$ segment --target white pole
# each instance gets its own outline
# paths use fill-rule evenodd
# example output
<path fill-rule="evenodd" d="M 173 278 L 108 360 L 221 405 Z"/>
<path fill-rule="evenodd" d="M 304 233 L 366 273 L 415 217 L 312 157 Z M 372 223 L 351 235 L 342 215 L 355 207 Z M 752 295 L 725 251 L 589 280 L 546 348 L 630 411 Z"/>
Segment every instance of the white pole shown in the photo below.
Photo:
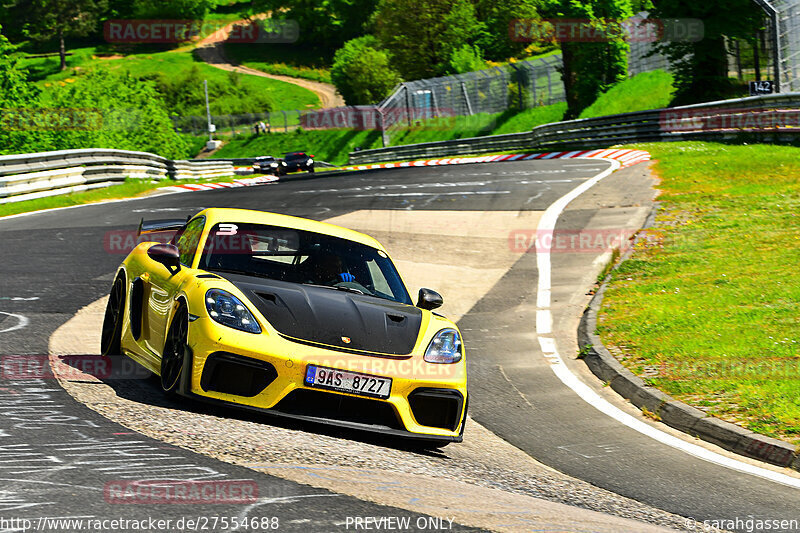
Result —
<path fill-rule="evenodd" d="M 212 124 L 208 92 L 208 87 L 207 80 L 204 80 L 205 104 L 206 102 L 207 117 L 209 136 L 209 141 L 213 141 Z"/>

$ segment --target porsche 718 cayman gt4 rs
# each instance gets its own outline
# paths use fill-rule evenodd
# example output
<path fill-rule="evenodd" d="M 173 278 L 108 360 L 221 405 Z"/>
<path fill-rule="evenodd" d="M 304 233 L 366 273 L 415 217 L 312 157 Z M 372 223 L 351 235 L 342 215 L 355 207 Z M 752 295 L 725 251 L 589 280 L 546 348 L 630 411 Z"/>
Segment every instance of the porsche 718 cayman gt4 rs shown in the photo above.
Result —
<path fill-rule="evenodd" d="M 112 287 L 103 325 L 102 354 L 125 354 L 159 375 L 165 392 L 324 423 L 418 439 L 435 446 L 462 440 L 467 408 L 466 371 L 463 341 L 455 323 L 432 311 L 443 304 L 439 294 L 422 288 L 416 306 L 383 245 L 367 235 L 329 224 L 289 216 L 237 209 L 207 209 L 186 221 L 158 221 L 141 225 L 139 234 L 177 229 L 170 245 L 142 241 L 121 264 Z"/>

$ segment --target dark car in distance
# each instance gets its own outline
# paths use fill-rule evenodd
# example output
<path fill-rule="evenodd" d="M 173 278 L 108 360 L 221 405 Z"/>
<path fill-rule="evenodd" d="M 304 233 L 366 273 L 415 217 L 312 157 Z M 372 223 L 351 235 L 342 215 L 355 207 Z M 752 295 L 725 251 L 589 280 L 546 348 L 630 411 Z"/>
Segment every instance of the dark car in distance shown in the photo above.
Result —
<path fill-rule="evenodd" d="M 260 156 L 262 157 L 257 157 L 253 163 L 253 173 L 270 174 L 277 176 L 282 173 L 282 168 L 286 165 L 283 161 L 272 156 Z"/>
<path fill-rule="evenodd" d="M 313 155 L 309 155 L 305 152 L 300 151 L 296 152 L 292 152 L 285 154 L 283 160 L 285 164 L 280 167 L 282 173 L 286 173 L 306 171 L 311 173 L 315 172 Z"/>

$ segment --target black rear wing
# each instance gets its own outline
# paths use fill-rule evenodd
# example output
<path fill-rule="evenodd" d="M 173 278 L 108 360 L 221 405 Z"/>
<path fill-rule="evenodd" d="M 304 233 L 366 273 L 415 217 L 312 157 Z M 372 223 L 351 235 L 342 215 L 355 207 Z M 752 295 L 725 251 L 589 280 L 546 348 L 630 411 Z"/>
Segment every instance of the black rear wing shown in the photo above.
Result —
<path fill-rule="evenodd" d="M 143 234 L 170 231 L 177 231 L 184 227 L 188 221 L 188 219 L 170 219 L 146 221 L 142 219 L 138 227 L 137 238 Z"/>

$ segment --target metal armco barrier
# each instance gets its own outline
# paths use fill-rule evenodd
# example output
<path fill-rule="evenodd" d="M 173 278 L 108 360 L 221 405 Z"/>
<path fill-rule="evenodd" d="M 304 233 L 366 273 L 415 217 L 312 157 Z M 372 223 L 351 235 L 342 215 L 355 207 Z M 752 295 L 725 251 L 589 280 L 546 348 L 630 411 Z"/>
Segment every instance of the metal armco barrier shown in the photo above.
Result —
<path fill-rule="evenodd" d="M 561 122 L 541 125 L 528 132 L 405 145 L 349 153 L 350 164 L 362 164 L 423 158 L 488 153 L 517 150 L 573 150 L 603 147 L 622 143 L 685 140 L 732 141 L 744 139 L 760 142 L 790 143 L 800 141 L 800 92 L 738 99 Z"/>
<path fill-rule="evenodd" d="M 170 178 L 177 179 L 217 178 L 234 175 L 234 163 L 229 160 L 202 160 L 174 161 L 151 153 L 104 149 L 80 149 L 28 154 L 0 156 L 0 204 L 15 202 L 105 187 L 121 182 L 128 178 L 159 180 Z"/>

